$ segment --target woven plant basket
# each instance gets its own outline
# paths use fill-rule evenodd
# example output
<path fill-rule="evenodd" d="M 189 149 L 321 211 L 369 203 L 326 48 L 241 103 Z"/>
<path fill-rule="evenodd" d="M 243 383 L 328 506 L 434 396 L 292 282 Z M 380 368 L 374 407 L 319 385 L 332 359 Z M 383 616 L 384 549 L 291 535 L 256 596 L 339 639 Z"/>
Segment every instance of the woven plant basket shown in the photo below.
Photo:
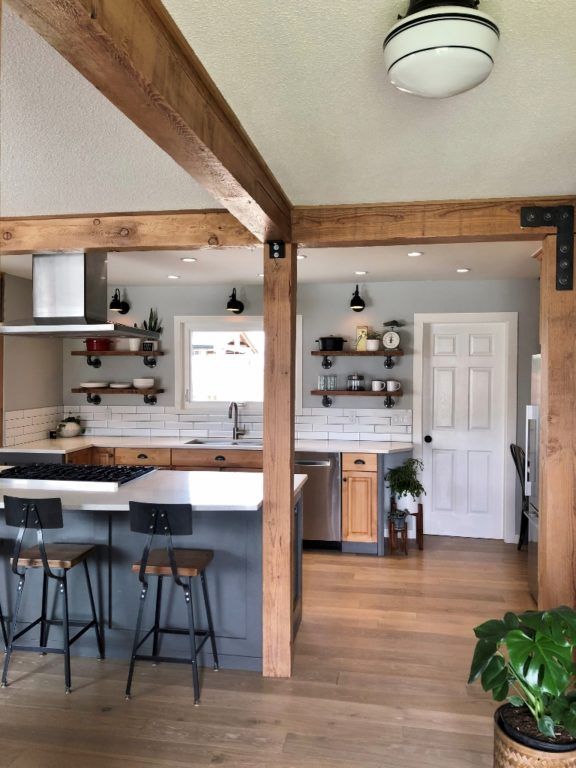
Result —
<path fill-rule="evenodd" d="M 576 768 L 576 751 L 560 753 L 551 753 L 539 751 L 515 742 L 502 732 L 501 728 L 495 722 L 494 768 Z"/>

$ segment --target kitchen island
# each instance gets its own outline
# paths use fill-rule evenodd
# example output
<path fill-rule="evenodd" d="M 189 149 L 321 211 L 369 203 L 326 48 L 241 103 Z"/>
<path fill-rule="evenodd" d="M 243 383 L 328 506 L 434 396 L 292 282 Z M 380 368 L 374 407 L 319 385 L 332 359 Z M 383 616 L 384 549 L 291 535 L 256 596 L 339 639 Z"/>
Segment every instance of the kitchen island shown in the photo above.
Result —
<path fill-rule="evenodd" d="M 64 510 L 64 530 L 55 532 L 54 540 L 47 532 L 46 540 L 97 544 L 97 555 L 90 565 L 96 587 L 98 612 L 104 626 L 107 657 L 129 659 L 138 606 L 138 581 L 130 566 L 141 556 L 146 537 L 129 531 L 129 501 L 191 504 L 193 509 L 193 536 L 175 538 L 176 546 L 213 549 L 215 554 L 207 573 L 221 666 L 230 668 L 262 670 L 262 524 L 263 478 L 261 473 L 223 473 L 162 470 L 143 476 L 111 492 L 20 489 L 0 479 L 0 508 L 5 494 L 30 498 L 61 497 Z M 299 622 L 301 607 L 301 492 L 307 476 L 294 476 L 294 632 Z M 0 537 L 2 544 L 0 599 L 6 613 L 11 614 L 17 579 L 10 572 L 9 556 L 16 529 L 8 529 L 0 514 Z M 166 581 L 164 625 L 186 627 L 185 606 L 180 594 Z M 88 619 L 87 602 L 82 579 L 72 572 L 70 580 L 70 610 L 75 618 Z M 41 589 L 27 588 L 22 611 L 22 621 L 31 621 L 39 615 Z M 168 655 L 186 655 L 186 645 L 178 638 L 167 635 L 163 641 L 163 651 Z M 92 639 L 89 634 L 72 646 L 75 652 L 84 655 L 97 655 Z M 206 645 L 201 652 L 201 665 L 211 666 L 212 658 Z M 201 599 L 196 595 L 200 627 L 205 625 Z M 41 583 L 41 572 L 30 574 L 30 582 Z M 61 607 L 55 598 L 49 603 L 58 614 Z M 148 623 L 152 620 L 152 601 L 150 601 Z M 59 628 L 54 628 L 54 642 Z"/>

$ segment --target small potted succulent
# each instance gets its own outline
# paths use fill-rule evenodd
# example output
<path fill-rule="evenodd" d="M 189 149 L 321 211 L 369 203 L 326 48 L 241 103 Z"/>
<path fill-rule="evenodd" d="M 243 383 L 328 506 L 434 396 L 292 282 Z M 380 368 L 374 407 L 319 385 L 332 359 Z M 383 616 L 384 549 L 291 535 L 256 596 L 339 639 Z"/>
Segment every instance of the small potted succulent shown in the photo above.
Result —
<path fill-rule="evenodd" d="M 78 436 L 84 433 L 85 430 L 81 423 L 80 418 L 75 416 L 70 415 L 60 421 L 57 427 L 57 433 L 59 437 L 65 438 Z"/>
<path fill-rule="evenodd" d="M 148 320 L 144 320 L 142 326 L 144 330 L 160 334 L 163 332 L 162 321 L 158 316 L 158 310 L 151 307 Z M 158 341 L 146 340 L 142 342 L 142 350 L 145 352 L 150 352 L 156 350 L 158 347 Z"/>
<path fill-rule="evenodd" d="M 367 351 L 372 352 L 379 351 L 382 337 L 382 334 L 374 331 L 368 331 L 367 337 L 366 346 Z"/>
<path fill-rule="evenodd" d="M 490 620 L 475 628 L 477 642 L 470 670 L 469 683 L 480 679 L 483 688 L 498 702 L 506 702 L 495 712 L 495 735 L 494 768 L 574 768 L 576 764 L 576 666 L 574 662 L 576 647 L 576 612 L 571 608 L 562 606 L 553 610 L 506 614 L 503 618 Z"/>
<path fill-rule="evenodd" d="M 389 516 L 396 531 L 402 531 L 406 524 L 406 517 L 410 514 L 409 510 L 400 508 L 401 499 L 405 496 L 407 504 L 409 495 L 415 503 L 426 492 L 419 479 L 418 475 L 423 469 L 423 463 L 420 459 L 409 458 L 402 465 L 388 470 L 385 479 L 391 491 L 391 508 Z"/>

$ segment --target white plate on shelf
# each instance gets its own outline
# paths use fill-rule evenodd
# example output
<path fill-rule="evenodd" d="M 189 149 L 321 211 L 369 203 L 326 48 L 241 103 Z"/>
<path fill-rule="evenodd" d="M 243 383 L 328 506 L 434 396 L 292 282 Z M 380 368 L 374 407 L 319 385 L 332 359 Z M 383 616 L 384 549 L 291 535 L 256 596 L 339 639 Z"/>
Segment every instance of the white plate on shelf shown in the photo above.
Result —
<path fill-rule="evenodd" d="M 133 385 L 127 382 L 117 382 L 115 383 L 110 383 L 109 387 L 112 389 L 124 389 L 129 388 Z"/>
<path fill-rule="evenodd" d="M 92 389 L 97 388 L 105 388 L 109 387 L 108 382 L 84 382 L 79 385 L 83 388 L 88 388 Z"/>

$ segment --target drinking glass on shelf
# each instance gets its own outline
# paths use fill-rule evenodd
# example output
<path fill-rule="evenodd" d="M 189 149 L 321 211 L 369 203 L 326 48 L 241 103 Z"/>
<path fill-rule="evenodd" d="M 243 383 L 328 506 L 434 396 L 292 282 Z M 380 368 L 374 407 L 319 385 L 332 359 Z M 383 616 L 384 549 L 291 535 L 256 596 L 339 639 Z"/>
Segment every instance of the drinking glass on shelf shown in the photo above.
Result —
<path fill-rule="evenodd" d="M 326 375 L 319 375 L 318 378 L 318 390 L 325 390 L 328 388 L 327 385 L 327 379 L 330 378 Z"/>
<path fill-rule="evenodd" d="M 334 374 L 326 375 L 327 383 L 326 389 L 330 390 L 332 391 L 337 390 L 337 376 Z"/>

